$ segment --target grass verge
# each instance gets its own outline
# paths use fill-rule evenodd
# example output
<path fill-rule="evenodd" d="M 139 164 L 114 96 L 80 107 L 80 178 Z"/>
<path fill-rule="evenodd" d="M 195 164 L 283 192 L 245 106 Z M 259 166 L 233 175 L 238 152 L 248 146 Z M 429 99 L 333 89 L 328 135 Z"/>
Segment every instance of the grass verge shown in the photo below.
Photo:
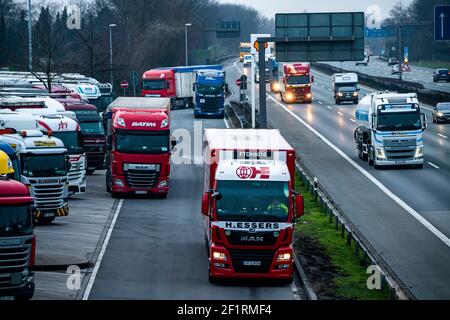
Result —
<path fill-rule="evenodd" d="M 389 289 L 377 290 L 369 290 L 366 285 L 368 275 L 365 268 L 361 263 L 361 254 L 358 256 L 354 255 L 354 245 L 347 245 L 346 239 L 341 237 L 340 231 L 336 231 L 334 224 L 329 222 L 329 216 L 324 214 L 324 209 L 307 190 L 306 186 L 297 173 L 296 178 L 297 190 L 304 196 L 305 204 L 305 216 L 301 218 L 296 228 L 297 239 L 296 247 L 303 267 L 314 288 L 319 299 L 343 299 L 366 300 L 385 300 L 390 298 Z"/>
<path fill-rule="evenodd" d="M 411 62 L 411 64 L 414 66 L 429 68 L 433 69 L 444 68 L 450 69 L 450 62 L 438 61 L 419 61 L 415 62 Z"/>

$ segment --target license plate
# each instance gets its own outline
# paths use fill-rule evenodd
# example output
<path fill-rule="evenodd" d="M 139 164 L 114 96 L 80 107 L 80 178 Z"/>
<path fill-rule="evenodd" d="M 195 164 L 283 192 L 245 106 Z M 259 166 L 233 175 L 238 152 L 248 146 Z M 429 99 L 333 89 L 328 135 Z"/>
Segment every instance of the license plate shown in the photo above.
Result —
<path fill-rule="evenodd" d="M 243 265 L 246 266 L 261 266 L 261 261 L 243 261 Z"/>
<path fill-rule="evenodd" d="M 54 217 L 54 213 L 45 213 L 42 215 L 46 218 Z"/>
<path fill-rule="evenodd" d="M 135 194 L 138 195 L 147 195 L 147 191 L 136 191 Z"/>
<path fill-rule="evenodd" d="M 0 296 L 0 301 L 12 301 L 14 300 L 14 296 L 3 296 L 5 297 Z"/>

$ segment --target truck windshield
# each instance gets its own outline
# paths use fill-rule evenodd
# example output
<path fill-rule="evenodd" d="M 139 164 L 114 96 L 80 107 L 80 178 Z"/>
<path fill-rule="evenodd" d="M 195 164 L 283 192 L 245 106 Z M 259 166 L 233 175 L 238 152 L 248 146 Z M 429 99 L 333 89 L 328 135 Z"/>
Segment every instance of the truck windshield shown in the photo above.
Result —
<path fill-rule="evenodd" d="M 202 84 L 198 84 L 197 87 L 197 91 L 200 93 L 211 94 L 222 93 L 223 91 L 224 90 L 222 85 L 212 85 Z"/>
<path fill-rule="evenodd" d="M 10 157 L 14 171 L 14 173 L 8 175 L 9 178 L 18 181 L 20 181 L 20 166 L 18 158 L 12 158 Z"/>
<path fill-rule="evenodd" d="M 25 205 L 17 205 L 15 206 L 0 206 L 0 237 L 7 236 L 11 236 L 29 234 L 33 232 L 31 207 Z"/>
<path fill-rule="evenodd" d="M 22 172 L 24 176 L 31 178 L 53 177 L 57 176 L 60 177 L 68 175 L 67 174 L 66 154 L 51 155 L 47 154 L 39 155 L 29 155 L 29 154 L 21 157 Z"/>
<path fill-rule="evenodd" d="M 357 89 L 356 86 L 341 86 L 340 88 L 339 86 L 339 91 L 344 92 L 353 92 Z"/>
<path fill-rule="evenodd" d="M 90 135 L 94 134 L 99 135 L 104 135 L 105 133 L 102 122 L 101 121 L 97 121 L 95 122 L 80 122 L 81 132 L 84 134 Z"/>
<path fill-rule="evenodd" d="M 54 136 L 62 141 L 69 154 L 79 154 L 83 153 L 83 149 L 80 142 L 80 138 L 78 132 L 74 131 L 72 132 L 54 132 Z"/>
<path fill-rule="evenodd" d="M 169 150 L 169 131 L 153 132 L 131 131 L 123 131 L 121 130 L 117 132 L 116 141 L 116 148 L 118 152 L 134 154 L 158 154 L 167 153 Z"/>
<path fill-rule="evenodd" d="M 240 52 L 245 53 L 249 53 L 251 52 L 251 48 L 249 47 L 241 47 L 240 50 Z"/>
<path fill-rule="evenodd" d="M 162 90 L 166 89 L 166 80 L 143 80 L 142 83 L 142 89 L 145 90 Z"/>
<path fill-rule="evenodd" d="M 286 80 L 288 85 L 300 85 L 309 84 L 310 82 L 310 77 L 307 75 L 299 75 L 297 76 L 288 76 Z"/>
<path fill-rule="evenodd" d="M 420 113 L 418 112 L 395 112 L 383 113 L 379 112 L 378 117 L 378 125 L 377 129 L 380 131 L 397 131 L 414 130 L 418 130 L 422 128 Z"/>
<path fill-rule="evenodd" d="M 218 190 L 222 197 L 217 203 L 217 216 L 220 221 L 234 221 L 257 222 L 263 221 L 272 222 L 287 222 L 288 218 L 289 198 L 289 189 L 288 182 L 258 181 L 219 181 L 218 186 Z"/>
<path fill-rule="evenodd" d="M 438 108 L 439 111 L 450 111 L 450 104 L 441 104 L 443 105 L 439 105 Z"/>

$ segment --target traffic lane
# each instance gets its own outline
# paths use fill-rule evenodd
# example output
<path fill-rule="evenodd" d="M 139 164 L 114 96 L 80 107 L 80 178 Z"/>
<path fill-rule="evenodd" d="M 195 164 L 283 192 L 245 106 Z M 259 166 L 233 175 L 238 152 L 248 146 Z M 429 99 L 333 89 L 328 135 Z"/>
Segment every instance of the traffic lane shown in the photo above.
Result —
<path fill-rule="evenodd" d="M 203 190 L 203 165 L 173 165 L 171 176 L 171 189 L 167 200 L 140 199 L 125 199 L 96 279 L 89 299 L 241 299 L 245 300 L 262 299 L 293 299 L 294 295 L 290 286 L 268 284 L 264 281 L 255 285 L 210 284 L 208 280 L 208 260 L 204 237 L 204 227 L 200 207 Z M 193 134 L 194 118 L 191 110 L 181 110 L 171 113 L 173 129 L 180 128 L 186 129 Z M 204 128 L 225 128 L 224 120 L 204 119 L 200 121 Z"/>
<path fill-rule="evenodd" d="M 37 237 L 36 264 L 40 271 L 36 272 L 35 278 L 36 288 L 33 300 L 69 300 L 76 299 L 79 293 L 77 288 L 71 288 L 67 286 L 68 275 L 66 271 L 68 266 L 75 265 L 85 268 L 92 264 L 95 260 L 98 246 L 101 241 L 104 231 L 108 224 L 115 201 L 104 193 L 105 171 L 98 171 L 93 175 L 87 177 L 87 193 L 72 197 L 69 201 L 70 212 L 68 217 L 57 218 L 50 226 L 39 226 L 34 230 Z M 80 276 L 81 283 L 85 277 L 85 273 L 81 272 Z"/>
<path fill-rule="evenodd" d="M 437 160 L 436 155 L 443 154 L 442 149 L 435 149 L 429 142 L 425 135 L 424 140 L 427 150 L 425 169 L 420 170 L 407 168 L 394 168 L 382 170 L 376 170 L 369 166 L 367 162 L 363 163 L 357 156 L 353 133 L 356 126 L 344 113 L 336 110 L 336 106 L 330 110 L 327 105 L 319 102 L 329 100 L 329 91 L 321 88 L 314 91 L 315 98 L 313 104 L 287 105 L 289 109 L 317 130 L 329 140 L 336 145 L 350 157 L 378 179 L 403 200 L 419 212 L 424 212 L 424 216 L 436 227 L 447 236 L 450 237 L 450 199 L 447 194 L 450 187 L 450 167 L 446 160 L 450 154 Z M 442 167 L 438 171 L 427 162 L 439 163 Z"/>
<path fill-rule="evenodd" d="M 325 188 L 334 201 L 343 211 L 350 220 L 364 235 L 393 270 L 407 285 L 411 287 L 418 298 L 426 299 L 439 298 L 450 298 L 449 286 L 450 280 L 447 276 L 448 266 L 450 262 L 450 254 L 447 246 L 371 182 L 314 134 L 278 105 L 269 101 L 268 106 L 268 117 L 271 127 L 279 128 L 284 137 L 291 143 L 306 166 Z"/>

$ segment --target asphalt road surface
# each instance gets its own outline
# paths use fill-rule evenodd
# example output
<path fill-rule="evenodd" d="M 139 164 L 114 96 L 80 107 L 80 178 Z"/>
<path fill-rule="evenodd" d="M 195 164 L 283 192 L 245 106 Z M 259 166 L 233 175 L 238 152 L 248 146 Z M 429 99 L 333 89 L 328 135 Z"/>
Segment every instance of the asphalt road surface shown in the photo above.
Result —
<path fill-rule="evenodd" d="M 124 200 L 100 266 L 88 298 L 93 299 L 208 299 L 259 300 L 294 299 L 293 286 L 270 283 L 236 283 L 210 284 L 208 280 L 208 261 L 205 247 L 203 223 L 200 211 L 201 196 L 203 191 L 203 170 L 201 165 L 186 164 L 172 166 L 170 193 L 168 199 L 162 200 L 143 198 L 128 198 Z M 172 112 L 172 129 L 185 129 L 192 133 L 194 129 L 193 109 Z M 223 120 L 209 120 L 197 121 L 205 128 L 226 128 Z"/>
<path fill-rule="evenodd" d="M 450 278 L 448 274 L 450 262 L 450 167 L 450 126 L 443 124 L 438 125 L 430 123 L 424 137 L 426 166 L 422 170 L 403 168 L 376 170 L 359 160 L 353 138 L 353 133 L 356 126 L 354 118 L 355 105 L 334 105 L 331 77 L 312 70 L 316 81 L 313 87 L 314 100 L 312 104 L 301 104 L 285 105 L 277 96 L 270 94 L 267 101 L 269 125 L 274 128 L 280 128 L 281 132 L 296 149 L 298 154 L 345 213 L 366 237 L 379 254 L 406 286 L 408 286 L 417 298 L 428 299 L 450 299 Z M 236 80 L 244 71 L 241 64 L 233 67 L 234 62 L 228 62 L 227 76 Z M 424 110 L 431 122 L 431 106 L 425 106 Z M 370 88 L 363 88 L 361 96 L 371 92 Z M 232 90 L 237 91 L 237 87 L 231 86 Z"/>
<path fill-rule="evenodd" d="M 355 62 L 328 62 L 326 63 L 338 68 L 342 68 L 343 70 L 354 71 L 378 77 L 394 78 L 398 79 L 399 75 L 391 73 L 392 67 L 387 65 L 387 61 L 382 60 L 377 57 L 371 57 L 368 66 L 356 66 Z M 433 74 L 434 70 L 429 68 L 419 67 L 414 65 L 410 65 L 411 71 L 403 73 L 403 79 L 407 81 L 423 84 L 426 89 L 446 92 L 450 92 L 450 83 L 444 82 L 433 83 Z"/>

